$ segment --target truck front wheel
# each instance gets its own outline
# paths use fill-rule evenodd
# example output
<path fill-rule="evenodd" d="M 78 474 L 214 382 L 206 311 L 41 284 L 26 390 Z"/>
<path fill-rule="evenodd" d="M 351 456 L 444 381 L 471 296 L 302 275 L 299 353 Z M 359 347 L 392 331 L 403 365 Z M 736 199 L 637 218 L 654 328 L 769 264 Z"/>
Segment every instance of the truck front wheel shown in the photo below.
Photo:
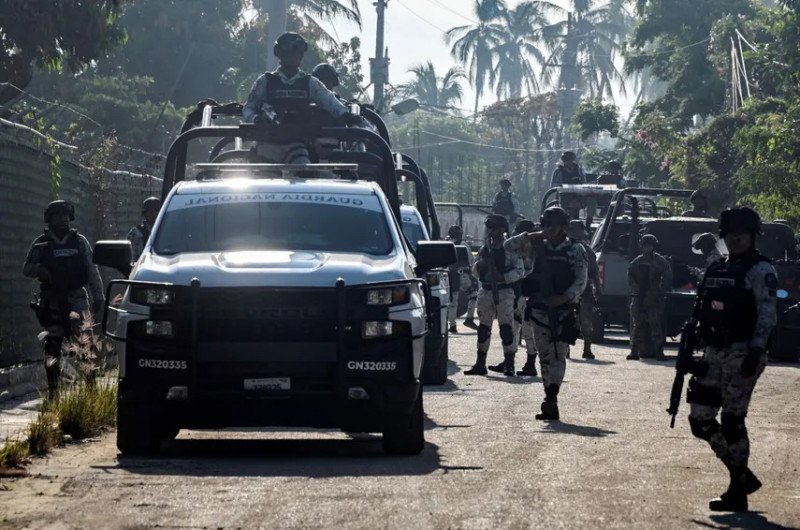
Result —
<path fill-rule="evenodd" d="M 117 447 L 122 455 L 148 455 L 158 453 L 161 443 L 175 438 L 180 431 L 176 428 L 169 427 L 147 414 L 154 411 L 142 410 L 147 408 L 145 404 L 139 402 L 138 407 L 132 404 L 128 404 L 119 399 L 117 417 Z"/>
<path fill-rule="evenodd" d="M 391 455 L 416 455 L 422 452 L 425 444 L 424 433 L 423 389 L 421 387 L 412 409 L 409 413 L 395 415 L 389 419 L 382 436 L 382 445 L 385 452 Z"/>

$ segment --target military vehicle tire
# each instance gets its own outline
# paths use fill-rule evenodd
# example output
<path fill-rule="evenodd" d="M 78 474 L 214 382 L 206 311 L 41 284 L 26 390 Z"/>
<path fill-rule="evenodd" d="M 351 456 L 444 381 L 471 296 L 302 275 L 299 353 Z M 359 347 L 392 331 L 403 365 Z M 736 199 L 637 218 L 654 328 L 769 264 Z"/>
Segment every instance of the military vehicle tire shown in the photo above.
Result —
<path fill-rule="evenodd" d="M 421 380 L 424 385 L 442 385 L 446 383 L 448 374 L 447 371 L 449 356 L 449 332 L 444 338 L 438 360 L 436 364 L 425 364 L 422 369 Z"/>
<path fill-rule="evenodd" d="M 425 444 L 424 433 L 423 389 L 420 388 L 418 396 L 410 412 L 405 414 L 399 414 L 389 419 L 388 424 L 383 432 L 382 441 L 382 446 L 385 452 L 390 455 L 416 455 L 422 452 Z"/>
<path fill-rule="evenodd" d="M 150 417 L 140 411 L 136 411 L 134 406 L 126 405 L 120 400 L 118 404 L 117 423 L 117 447 L 122 455 L 148 455 L 155 454 L 159 451 L 161 443 L 173 439 L 177 436 L 179 429 L 161 425 Z"/>

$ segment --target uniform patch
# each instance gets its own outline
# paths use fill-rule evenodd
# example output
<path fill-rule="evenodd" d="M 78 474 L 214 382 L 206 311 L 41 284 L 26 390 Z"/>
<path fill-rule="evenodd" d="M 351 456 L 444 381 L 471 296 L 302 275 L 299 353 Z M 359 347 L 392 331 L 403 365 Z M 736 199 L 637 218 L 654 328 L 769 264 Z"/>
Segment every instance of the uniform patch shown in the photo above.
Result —
<path fill-rule="evenodd" d="M 778 281 L 776 275 L 773 273 L 768 273 L 765 277 L 764 281 L 767 288 L 772 290 L 777 289 L 778 285 Z"/>

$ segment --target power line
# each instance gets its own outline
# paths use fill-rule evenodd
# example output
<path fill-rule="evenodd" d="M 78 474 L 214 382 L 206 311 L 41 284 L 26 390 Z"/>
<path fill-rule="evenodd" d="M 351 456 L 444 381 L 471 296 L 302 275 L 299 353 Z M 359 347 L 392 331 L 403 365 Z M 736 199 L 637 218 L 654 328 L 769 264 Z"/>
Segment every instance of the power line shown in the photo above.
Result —
<path fill-rule="evenodd" d="M 475 24 L 480 24 L 480 22 L 470 18 L 455 10 L 443 3 L 438 0 L 430 0 L 431 2 L 469 22 Z"/>
<path fill-rule="evenodd" d="M 452 141 L 453 142 L 458 142 L 476 146 L 516 152 L 527 152 L 531 153 L 540 152 L 559 152 L 565 150 L 572 150 L 585 149 L 581 146 L 573 147 L 566 147 L 558 149 L 534 149 L 514 148 L 489 144 L 464 140 L 446 136 L 428 131 L 422 130 L 420 132 L 439 138 Z"/>
<path fill-rule="evenodd" d="M 443 33 L 443 34 L 448 32 L 444 29 L 432 23 L 425 18 L 418 14 L 413 10 L 407 6 L 400 0 L 396 0 L 398 4 L 404 8 L 417 18 L 432 27 Z"/>

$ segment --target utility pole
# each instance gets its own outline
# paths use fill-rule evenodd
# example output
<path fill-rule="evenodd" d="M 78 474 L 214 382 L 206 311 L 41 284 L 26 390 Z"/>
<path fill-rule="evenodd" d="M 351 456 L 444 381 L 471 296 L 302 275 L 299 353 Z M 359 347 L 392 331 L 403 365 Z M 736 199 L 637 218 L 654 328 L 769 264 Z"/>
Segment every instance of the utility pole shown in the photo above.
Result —
<path fill-rule="evenodd" d="M 562 129 L 558 143 L 558 148 L 562 148 L 571 141 L 567 131 L 580 100 L 581 91 L 579 85 L 580 75 L 578 63 L 578 37 L 574 34 L 573 13 L 568 13 L 567 32 L 564 38 L 564 50 L 561 74 L 559 80 L 558 102 L 561 112 Z"/>
<path fill-rule="evenodd" d="M 389 65 L 388 50 L 385 50 L 384 43 L 384 30 L 385 10 L 389 0 L 376 0 L 375 4 L 377 11 L 377 21 L 376 48 L 375 57 L 370 59 L 370 80 L 374 87 L 374 92 L 373 103 L 378 112 L 382 112 L 385 104 L 385 85 L 388 84 L 388 75 Z"/>

